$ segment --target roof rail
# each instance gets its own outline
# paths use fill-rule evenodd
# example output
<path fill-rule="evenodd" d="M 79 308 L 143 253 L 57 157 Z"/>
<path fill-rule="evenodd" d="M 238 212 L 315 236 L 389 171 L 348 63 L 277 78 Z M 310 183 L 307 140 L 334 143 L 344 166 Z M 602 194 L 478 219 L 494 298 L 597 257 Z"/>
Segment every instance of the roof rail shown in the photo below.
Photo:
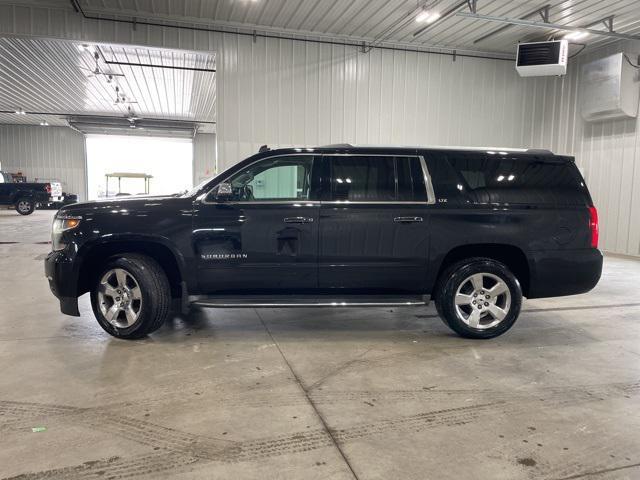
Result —
<path fill-rule="evenodd" d="M 353 145 L 348 143 L 336 143 L 338 144 L 333 144 L 323 145 L 317 148 L 353 148 Z"/>

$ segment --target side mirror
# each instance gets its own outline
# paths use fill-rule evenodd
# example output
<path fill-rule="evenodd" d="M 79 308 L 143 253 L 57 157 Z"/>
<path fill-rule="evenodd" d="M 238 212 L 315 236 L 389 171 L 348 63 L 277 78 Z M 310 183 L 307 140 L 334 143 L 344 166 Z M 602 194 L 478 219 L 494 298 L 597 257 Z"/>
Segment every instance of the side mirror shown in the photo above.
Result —
<path fill-rule="evenodd" d="M 224 201 L 229 200 L 232 196 L 233 192 L 232 187 L 230 183 L 222 183 L 217 186 L 215 193 L 215 201 Z"/>

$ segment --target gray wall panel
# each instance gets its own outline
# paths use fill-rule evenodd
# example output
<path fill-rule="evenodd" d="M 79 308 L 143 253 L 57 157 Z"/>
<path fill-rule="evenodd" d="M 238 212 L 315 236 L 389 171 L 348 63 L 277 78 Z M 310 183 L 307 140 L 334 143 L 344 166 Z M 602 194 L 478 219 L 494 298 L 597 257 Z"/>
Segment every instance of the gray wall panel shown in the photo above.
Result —
<path fill-rule="evenodd" d="M 20 171 L 27 176 L 29 181 L 50 180 L 60 180 L 63 184 L 63 188 L 66 192 L 78 194 L 80 199 L 86 199 L 85 160 L 85 141 L 84 136 L 66 127 L 49 127 L 14 125 L 0 125 L 0 160 L 3 170 L 14 173 Z"/>
<path fill-rule="evenodd" d="M 197 134 L 194 138 L 193 143 L 194 165 L 193 171 L 194 179 L 194 185 L 198 184 L 206 178 L 214 175 L 216 162 L 216 134 Z"/>

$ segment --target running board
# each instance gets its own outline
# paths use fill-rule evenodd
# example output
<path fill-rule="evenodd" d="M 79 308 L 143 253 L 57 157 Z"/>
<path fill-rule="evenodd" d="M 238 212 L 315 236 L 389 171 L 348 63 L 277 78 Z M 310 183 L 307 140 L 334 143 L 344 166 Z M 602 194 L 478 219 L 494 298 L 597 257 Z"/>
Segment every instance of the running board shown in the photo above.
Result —
<path fill-rule="evenodd" d="M 213 296 L 201 297 L 191 302 L 191 305 L 207 308 L 242 308 L 246 307 L 257 308 L 279 308 L 302 307 L 380 307 L 397 306 L 424 306 L 429 304 L 430 295 L 415 295 L 409 296 L 401 295 L 369 295 L 319 296 L 289 296 L 285 295 L 263 296 L 237 295 L 233 296 Z"/>

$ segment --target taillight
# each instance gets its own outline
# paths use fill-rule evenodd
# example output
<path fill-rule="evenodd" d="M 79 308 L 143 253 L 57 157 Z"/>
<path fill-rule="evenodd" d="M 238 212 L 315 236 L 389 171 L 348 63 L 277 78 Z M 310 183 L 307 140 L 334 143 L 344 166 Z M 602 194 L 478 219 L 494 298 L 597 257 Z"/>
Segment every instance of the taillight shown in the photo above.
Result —
<path fill-rule="evenodd" d="M 589 210 L 589 227 L 591 234 L 591 248 L 598 248 L 599 234 L 598 219 L 598 215 L 596 207 L 590 205 Z"/>
<path fill-rule="evenodd" d="M 48 182 L 45 187 L 46 188 L 46 192 L 49 194 L 51 194 L 52 188 L 51 190 L 51 186 Z"/>

